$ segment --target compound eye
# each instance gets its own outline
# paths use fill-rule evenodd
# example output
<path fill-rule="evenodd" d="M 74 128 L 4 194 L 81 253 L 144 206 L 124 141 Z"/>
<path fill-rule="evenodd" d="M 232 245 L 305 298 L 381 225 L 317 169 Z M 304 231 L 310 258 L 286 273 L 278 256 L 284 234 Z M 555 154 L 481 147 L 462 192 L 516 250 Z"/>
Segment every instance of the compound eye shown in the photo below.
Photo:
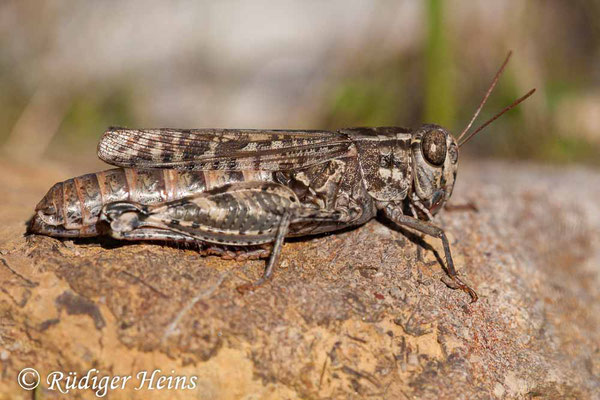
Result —
<path fill-rule="evenodd" d="M 421 144 L 424 157 L 430 163 L 436 166 L 441 166 L 445 161 L 447 149 L 445 134 L 439 130 L 434 129 L 426 132 L 423 136 Z"/>

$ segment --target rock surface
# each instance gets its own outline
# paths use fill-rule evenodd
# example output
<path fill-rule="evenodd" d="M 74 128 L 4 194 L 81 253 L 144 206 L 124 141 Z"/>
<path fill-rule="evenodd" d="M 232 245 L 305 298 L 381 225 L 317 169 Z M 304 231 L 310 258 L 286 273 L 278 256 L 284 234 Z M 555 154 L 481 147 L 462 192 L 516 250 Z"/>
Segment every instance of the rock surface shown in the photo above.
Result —
<path fill-rule="evenodd" d="M 260 277 L 264 261 L 239 262 L 200 256 L 192 249 L 145 244 L 122 245 L 104 241 L 69 242 L 41 236 L 23 237 L 26 222 L 38 200 L 54 182 L 70 177 L 56 171 L 18 168 L 0 159 L 0 222 L 0 398 L 31 398 L 31 394 L 17 386 L 17 373 L 26 366 L 36 368 L 44 379 L 50 371 L 76 372 L 80 377 L 93 367 L 108 375 L 134 375 L 129 386 L 109 391 L 109 398 L 148 397 L 148 392 L 134 390 L 137 372 L 161 369 L 164 376 L 197 376 L 197 390 L 152 390 L 152 398 L 250 399 L 353 398 L 424 399 L 555 398 L 600 399 L 600 173 L 590 170 L 492 162 L 463 164 L 452 203 L 475 202 L 479 211 L 443 212 L 436 220 L 448 232 L 459 274 L 476 289 L 481 299 L 473 305 L 465 293 L 449 289 L 441 280 L 444 275 L 435 253 L 442 248 L 436 240 L 427 238 L 421 251 L 416 236 L 392 230 L 376 221 L 359 228 L 339 234 L 286 243 L 273 281 L 255 292 L 239 295 L 236 286 Z M 44 381 L 37 391 L 38 398 L 55 398 Z M 70 393 L 85 398 L 95 398 L 92 390 L 74 390 Z"/>

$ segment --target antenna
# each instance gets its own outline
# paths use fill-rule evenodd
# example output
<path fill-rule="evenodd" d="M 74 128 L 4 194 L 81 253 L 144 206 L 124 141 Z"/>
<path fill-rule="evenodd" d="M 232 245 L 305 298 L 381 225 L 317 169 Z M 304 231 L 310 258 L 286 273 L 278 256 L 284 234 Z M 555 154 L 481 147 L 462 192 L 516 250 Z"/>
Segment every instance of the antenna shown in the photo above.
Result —
<path fill-rule="evenodd" d="M 460 142 L 461 138 L 465 135 L 472 125 L 495 87 L 500 77 L 512 54 L 512 50 L 509 51 L 505 60 L 498 71 L 495 75 L 493 80 L 485 95 L 483 99 L 480 103 L 477 109 L 469 123 L 461 133 L 457 139 L 457 142 Z"/>
<path fill-rule="evenodd" d="M 465 139 L 461 142 L 459 142 L 459 147 L 463 145 L 468 142 L 471 138 L 481 131 L 487 126 L 506 112 L 513 108 L 526 99 L 532 95 L 536 90 L 535 88 L 529 91 L 528 93 L 514 101 L 512 104 L 506 107 L 492 118 L 483 124 L 479 127 Z"/>

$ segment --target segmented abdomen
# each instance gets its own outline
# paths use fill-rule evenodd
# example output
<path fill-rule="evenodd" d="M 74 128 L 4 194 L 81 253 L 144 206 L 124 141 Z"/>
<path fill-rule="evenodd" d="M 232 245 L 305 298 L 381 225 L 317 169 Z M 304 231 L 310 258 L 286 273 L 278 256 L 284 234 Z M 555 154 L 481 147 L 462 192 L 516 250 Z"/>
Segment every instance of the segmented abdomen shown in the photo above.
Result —
<path fill-rule="evenodd" d="M 154 204 L 179 199 L 230 183 L 248 180 L 272 181 L 272 173 L 256 171 L 184 171 L 164 169 L 141 170 L 125 168 L 118 168 L 80 176 L 55 184 L 36 207 L 36 213 L 30 227 L 30 232 L 62 237 L 87 237 L 99 235 L 97 223 L 103 205 L 117 201 L 132 201 L 144 204 Z"/>

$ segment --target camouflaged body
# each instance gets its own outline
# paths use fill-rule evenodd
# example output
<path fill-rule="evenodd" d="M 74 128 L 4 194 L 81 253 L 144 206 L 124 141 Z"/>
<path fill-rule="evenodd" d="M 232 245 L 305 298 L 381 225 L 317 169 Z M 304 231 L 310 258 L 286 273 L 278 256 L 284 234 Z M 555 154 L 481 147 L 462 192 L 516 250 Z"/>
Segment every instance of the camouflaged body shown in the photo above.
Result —
<path fill-rule="evenodd" d="M 364 223 L 375 216 L 378 210 L 392 203 L 407 211 L 410 197 L 415 195 L 435 213 L 450 196 L 456 174 L 458 149 L 451 134 L 436 125 L 426 125 L 416 130 L 397 128 L 354 128 L 335 131 L 264 131 L 242 130 L 145 130 L 109 129 L 101 141 L 98 150 L 99 157 L 113 164 L 124 167 L 81 176 L 56 184 L 38 205 L 30 228 L 32 232 L 65 237 L 95 236 L 104 232 L 99 220 L 102 207 L 112 202 L 127 201 L 148 205 L 171 203 L 172 209 L 164 212 L 181 212 L 174 201 L 197 202 L 194 218 L 188 218 L 191 227 L 192 220 L 212 215 L 203 228 L 225 227 L 236 210 L 245 210 L 228 234 L 247 234 L 243 224 L 253 220 L 258 227 L 263 221 L 258 216 L 269 207 L 259 202 L 249 205 L 246 193 L 230 191 L 218 206 L 206 196 L 190 201 L 190 197 L 205 193 L 213 196 L 242 183 L 257 182 L 279 184 L 289 189 L 299 204 L 323 210 L 342 210 L 351 217 L 344 221 L 296 221 L 291 224 L 288 236 L 299 236 L 326 232 Z M 423 157 L 422 136 L 432 130 L 440 133 L 432 139 L 433 153 Z M 446 141 L 442 155 L 435 153 L 435 138 Z M 279 212 L 292 204 L 281 204 Z M 228 239 L 219 238 L 218 243 L 226 243 Z M 216 220 L 213 213 L 222 213 Z"/>
<path fill-rule="evenodd" d="M 118 168 L 76 177 L 54 185 L 36 208 L 37 213 L 30 228 L 33 232 L 65 237 L 91 237 L 104 233 L 99 217 L 103 206 L 112 202 L 129 201 L 147 205 L 156 205 L 192 197 L 203 193 L 214 194 L 235 185 L 247 182 L 281 183 L 288 186 L 299 202 L 327 209 L 352 203 L 358 209 L 361 216 L 355 223 L 364 223 L 375 215 L 373 205 L 361 184 L 360 174 L 356 162 L 348 164 L 343 158 L 292 172 L 244 171 L 183 171 L 163 169 L 145 170 Z M 260 222 L 261 211 L 269 209 L 270 203 L 266 200 L 241 207 L 241 203 L 246 201 L 242 193 L 231 193 L 217 204 L 213 202 L 197 205 L 212 208 L 213 213 L 227 209 L 230 216 L 234 216 L 236 210 L 249 208 L 239 219 L 243 225 L 243 218 Z M 299 222 L 290 226 L 290 236 L 315 234 L 338 229 L 348 224 Z M 179 204 L 172 204 L 172 212 L 178 212 Z M 217 220 L 213 224 L 226 222 Z M 196 213 L 195 218 L 204 214 Z M 279 210 L 281 215 L 283 204 Z M 192 199 L 186 201 L 191 204 Z"/>

